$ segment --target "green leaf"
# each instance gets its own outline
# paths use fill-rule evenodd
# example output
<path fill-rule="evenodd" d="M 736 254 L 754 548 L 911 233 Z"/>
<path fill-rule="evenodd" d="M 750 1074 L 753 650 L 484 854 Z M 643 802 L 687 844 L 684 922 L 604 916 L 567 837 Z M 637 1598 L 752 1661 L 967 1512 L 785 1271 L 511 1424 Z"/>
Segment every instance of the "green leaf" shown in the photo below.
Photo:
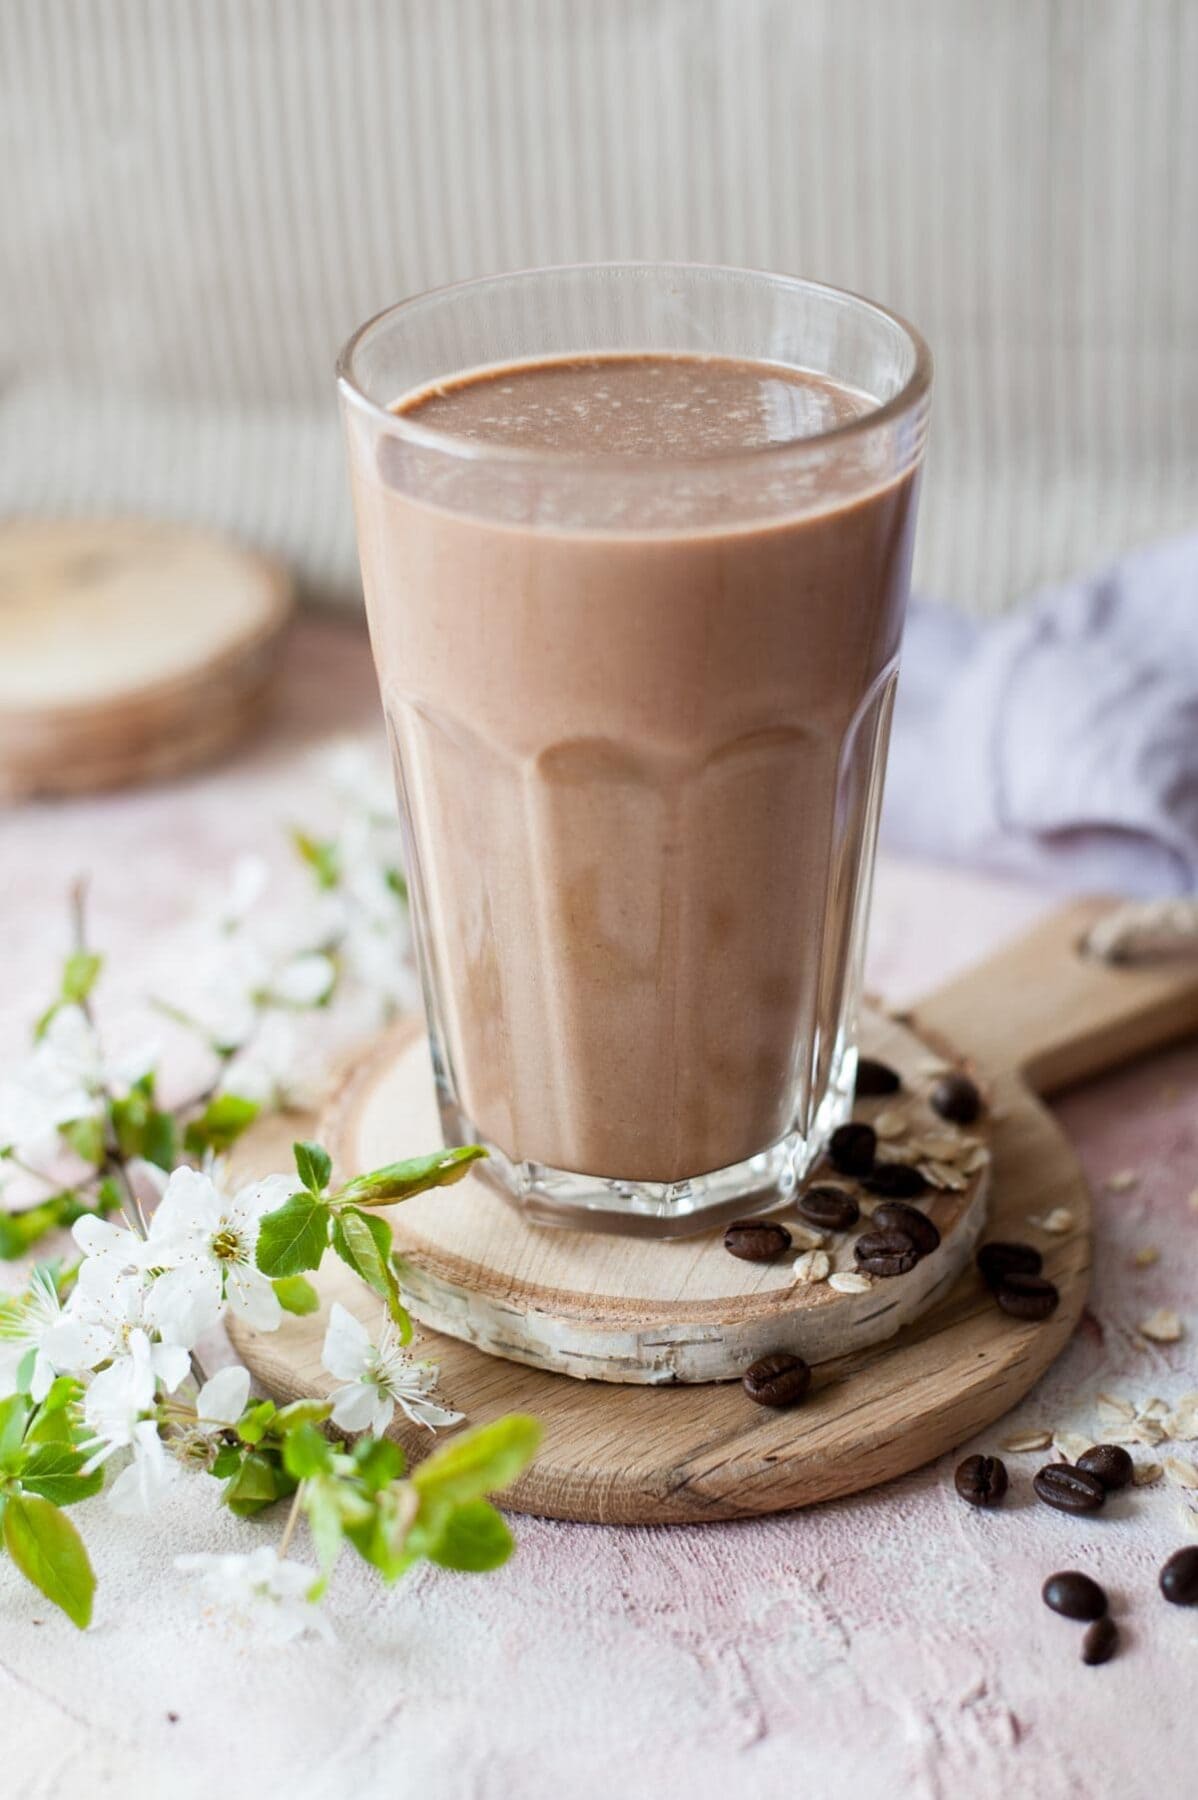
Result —
<path fill-rule="evenodd" d="M 402 871 L 396 867 L 389 867 L 383 872 L 386 884 L 403 905 L 407 905 L 409 901 L 409 891 L 407 881 Z"/>
<path fill-rule="evenodd" d="M 302 1422 L 288 1432 L 283 1443 L 283 1458 L 286 1469 L 298 1481 L 330 1472 L 332 1465 L 332 1451 L 328 1441 L 313 1423 Z"/>
<path fill-rule="evenodd" d="M 342 1515 L 337 1482 L 333 1479 L 322 1476 L 309 1481 L 304 1491 L 302 1503 L 307 1517 L 314 1548 L 325 1581 L 339 1556 L 343 1533 Z"/>
<path fill-rule="evenodd" d="M 344 1522 L 345 1535 L 359 1555 L 379 1571 L 385 1581 L 392 1582 L 417 1560 L 419 1552 L 411 1549 L 407 1541 L 412 1522 L 412 1514 L 405 1502 L 410 1499 L 410 1492 L 400 1483 L 379 1491 L 373 1505 L 363 1519 Z"/>
<path fill-rule="evenodd" d="M 60 1506 L 66 1506 L 90 1497 L 99 1492 L 103 1484 L 103 1472 L 100 1468 L 84 1475 L 83 1468 L 86 1459 L 83 1452 L 68 1444 L 48 1442 L 35 1445 L 21 1462 L 17 1471 L 22 1488 Z"/>
<path fill-rule="evenodd" d="M 216 1095 L 198 1116 L 189 1122 L 184 1133 L 184 1147 L 190 1154 L 198 1156 L 209 1150 L 224 1154 L 258 1116 L 261 1109 L 257 1103 L 231 1093 Z"/>
<path fill-rule="evenodd" d="M 274 1432 L 284 1435 L 302 1423 L 321 1423 L 328 1419 L 332 1410 L 331 1402 L 310 1398 L 304 1398 L 291 1403 L 278 1411 L 274 1423 Z"/>
<path fill-rule="evenodd" d="M 0 1259 L 12 1260 L 27 1254 L 30 1248 L 52 1229 L 68 1229 L 80 1218 L 93 1212 L 102 1217 L 121 1206 L 119 1191 L 109 1179 L 97 1188 L 95 1205 L 90 1205 L 79 1189 L 69 1188 L 48 1196 L 37 1204 L 20 1212 L 0 1213 Z"/>
<path fill-rule="evenodd" d="M 321 1145 L 308 1141 L 302 1141 L 294 1144 L 293 1149 L 298 1174 L 306 1189 L 315 1196 L 322 1196 L 328 1186 L 332 1170 L 331 1158 Z"/>
<path fill-rule="evenodd" d="M 269 1452 L 252 1449 L 244 1454 L 240 1468 L 226 1486 L 222 1495 L 223 1502 L 238 1516 L 249 1517 L 261 1511 L 278 1499 L 294 1491 L 297 1482 Z"/>
<path fill-rule="evenodd" d="M 95 1116 L 67 1122 L 59 1127 L 60 1134 L 71 1149 L 85 1161 L 95 1166 L 103 1162 L 105 1154 L 105 1136 L 104 1123 L 101 1117 Z"/>
<path fill-rule="evenodd" d="M 398 1284 L 392 1263 L 392 1234 L 385 1220 L 374 1218 L 354 1207 L 347 1205 L 333 1214 L 332 1244 L 336 1253 L 369 1287 L 386 1301 L 389 1313 L 396 1325 L 401 1343 L 407 1344 L 412 1338 L 412 1322 L 401 1302 Z"/>
<path fill-rule="evenodd" d="M 273 1288 L 282 1308 L 289 1313 L 300 1316 L 310 1315 L 319 1309 L 320 1301 L 317 1291 L 303 1276 L 296 1275 L 274 1281 Z"/>
<path fill-rule="evenodd" d="M 146 1121 L 142 1136 L 141 1154 L 145 1160 L 168 1172 L 173 1169 L 177 1161 L 177 1140 L 176 1123 L 172 1114 L 155 1108 L 150 1113 Z"/>
<path fill-rule="evenodd" d="M 113 1177 L 107 1176 L 101 1180 L 96 1191 L 96 1201 L 93 1209 L 100 1218 L 122 1210 L 123 1199 L 120 1187 Z"/>
<path fill-rule="evenodd" d="M 50 1382 L 50 1390 L 32 1416 L 32 1422 L 25 1429 L 25 1445 L 40 1444 L 76 1444 L 86 1432 L 77 1412 L 77 1402 L 83 1398 L 83 1382 L 77 1381 L 75 1375 L 59 1375 L 58 1380 Z"/>
<path fill-rule="evenodd" d="M 15 1393 L 0 1403 L 0 1463 L 7 1465 L 20 1449 L 31 1410 L 31 1403 L 24 1393 Z"/>
<path fill-rule="evenodd" d="M 67 957 L 64 965 L 61 986 L 61 1000 L 68 1004 L 80 1004 L 88 999 L 102 970 L 103 959 L 100 955 L 84 950 L 77 950 Z"/>
<path fill-rule="evenodd" d="M 126 1158 L 141 1156 L 167 1169 L 174 1166 L 175 1125 L 172 1115 L 157 1108 L 154 1101 L 155 1077 L 150 1071 L 132 1086 L 127 1095 L 113 1100 L 110 1107 L 113 1128 L 121 1154 Z"/>
<path fill-rule="evenodd" d="M 515 1547 L 513 1536 L 501 1514 L 485 1499 L 478 1499 L 454 1508 L 449 1514 L 440 1534 L 427 1553 L 430 1560 L 444 1567 L 462 1571 L 482 1572 L 497 1568 L 507 1561 Z"/>
<path fill-rule="evenodd" d="M 243 1452 L 238 1446 L 226 1443 L 221 1446 L 212 1464 L 210 1472 L 213 1477 L 223 1481 L 234 1475 L 241 1465 Z"/>
<path fill-rule="evenodd" d="M 9 1495 L 3 1518 L 4 1546 L 23 1575 L 82 1630 L 91 1620 L 95 1580 L 85 1546 L 75 1527 L 51 1501 L 35 1495 Z"/>
<path fill-rule="evenodd" d="M 271 1278 L 283 1278 L 319 1267 L 329 1239 L 330 1210 L 326 1201 L 308 1191 L 293 1196 L 280 1208 L 266 1214 L 261 1222 L 256 1252 L 258 1267 Z"/>
<path fill-rule="evenodd" d="M 317 840 L 298 828 L 292 831 L 292 841 L 297 851 L 313 872 L 319 887 L 327 890 L 337 886 L 341 875 L 337 846 L 333 840 Z"/>
<path fill-rule="evenodd" d="M 53 1021 L 61 1009 L 62 1004 L 61 1000 L 56 999 L 39 1015 L 34 1024 L 32 1034 L 34 1044 L 41 1042 Z"/>
<path fill-rule="evenodd" d="M 461 1434 L 425 1459 L 413 1472 L 412 1482 L 419 1492 L 442 1503 L 461 1505 L 509 1486 L 534 1456 L 542 1434 L 539 1423 L 528 1415 L 514 1414 Z"/>
<path fill-rule="evenodd" d="M 248 1407 L 237 1424 L 236 1429 L 241 1440 L 247 1444 L 256 1445 L 261 1442 L 276 1420 L 277 1409 L 273 1401 L 263 1400 Z"/>
<path fill-rule="evenodd" d="M 352 1454 L 358 1475 L 368 1489 L 377 1492 L 402 1476 L 405 1468 L 405 1458 L 399 1445 L 389 1438 L 363 1437 L 355 1443 Z"/>
<path fill-rule="evenodd" d="M 70 1226 L 89 1209 L 80 1201 L 76 1190 L 68 1189 L 50 1196 L 31 1207 L 19 1212 L 0 1214 L 0 1259 L 11 1260 L 25 1255 L 33 1244 L 49 1231 Z"/>
<path fill-rule="evenodd" d="M 37 1419 L 39 1423 L 64 1413 L 71 1404 L 81 1399 L 84 1391 L 82 1382 L 72 1376 L 61 1375 L 56 1377 L 38 1407 Z"/>
<path fill-rule="evenodd" d="M 439 1150 L 428 1156 L 395 1163 L 356 1177 L 341 1188 L 336 1197 L 363 1205 L 378 1205 L 398 1202 L 430 1189 L 451 1185 L 464 1178 L 471 1164 L 487 1156 L 487 1151 L 479 1144 Z"/>

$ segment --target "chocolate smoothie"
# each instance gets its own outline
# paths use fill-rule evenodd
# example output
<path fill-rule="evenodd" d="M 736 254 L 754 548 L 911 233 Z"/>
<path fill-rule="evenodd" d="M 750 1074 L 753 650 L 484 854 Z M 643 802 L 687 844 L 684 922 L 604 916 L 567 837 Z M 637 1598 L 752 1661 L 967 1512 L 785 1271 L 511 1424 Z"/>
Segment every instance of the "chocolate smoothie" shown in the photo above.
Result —
<path fill-rule="evenodd" d="M 774 466 L 770 448 L 827 434 L 861 419 L 877 402 L 792 368 L 711 356 L 611 356 L 500 366 L 401 399 L 393 409 L 411 423 L 460 441 L 442 492 L 415 498 L 403 476 L 415 451 L 386 442 L 352 464 L 372 641 L 398 767 L 441 1090 L 455 1095 L 457 1127 L 521 1162 L 630 1182 L 678 1183 L 827 1129 L 846 1114 L 860 939 L 911 554 L 915 474 L 870 467 L 867 434 L 841 430 L 806 477 Z M 545 463 L 573 460 L 593 505 L 586 526 L 561 510 L 542 478 Z M 497 463 L 503 502 L 464 500 L 482 451 Z"/>

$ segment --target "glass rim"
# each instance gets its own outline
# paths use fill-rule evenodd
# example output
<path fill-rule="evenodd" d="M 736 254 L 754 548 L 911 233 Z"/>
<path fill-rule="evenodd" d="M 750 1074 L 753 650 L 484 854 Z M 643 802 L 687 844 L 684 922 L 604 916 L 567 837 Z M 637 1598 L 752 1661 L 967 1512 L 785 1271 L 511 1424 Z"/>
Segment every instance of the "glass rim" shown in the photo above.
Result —
<path fill-rule="evenodd" d="M 932 382 L 933 358 L 924 337 L 903 315 L 851 290 L 803 277 L 729 264 L 632 259 L 540 265 L 483 275 L 426 289 L 386 306 L 362 323 L 346 341 L 336 361 L 337 384 L 343 398 L 392 435 L 419 449 L 474 462 L 575 471 L 588 468 L 650 476 L 681 468 L 762 466 L 767 459 L 801 456 L 864 435 L 915 411 L 926 399 Z M 423 305 L 521 278 L 612 271 L 751 277 L 788 290 L 819 294 L 867 311 L 904 335 L 915 354 L 910 377 L 896 394 L 848 421 L 805 436 L 739 449 L 660 458 L 616 453 L 572 454 L 468 438 L 420 423 L 373 398 L 357 375 L 354 362 L 367 337 L 383 324 Z M 454 378 L 476 376 L 508 364 L 486 364 L 451 372 Z M 598 353 L 615 357 L 648 354 L 632 349 Z M 770 366 L 769 358 L 748 359 Z M 777 368 L 795 368 L 799 365 L 776 363 Z M 660 351 L 661 355 L 691 353 Z"/>

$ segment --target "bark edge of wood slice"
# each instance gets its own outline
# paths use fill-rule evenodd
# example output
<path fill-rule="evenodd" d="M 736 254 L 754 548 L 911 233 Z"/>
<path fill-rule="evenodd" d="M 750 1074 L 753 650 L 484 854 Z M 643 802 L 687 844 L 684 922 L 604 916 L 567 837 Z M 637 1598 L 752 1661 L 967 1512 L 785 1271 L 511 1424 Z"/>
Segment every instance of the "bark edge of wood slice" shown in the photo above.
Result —
<path fill-rule="evenodd" d="M 650 1384 L 734 1381 L 761 1355 L 784 1348 L 815 1364 L 883 1342 L 940 1300 L 969 1262 L 985 1221 L 989 1151 L 986 1115 L 967 1134 L 937 1117 L 927 1105 L 932 1063 L 945 1067 L 944 1057 L 906 1027 L 869 1008 L 862 1019 L 863 1048 L 901 1072 L 904 1088 L 896 1095 L 859 1103 L 856 1116 L 889 1124 L 909 1120 L 907 1136 L 982 1145 L 983 1163 L 955 1190 L 930 1188 L 917 1204 L 939 1229 L 941 1245 L 901 1278 L 873 1279 L 864 1291 L 842 1292 L 825 1280 L 805 1285 L 795 1280 L 795 1259 L 810 1247 L 828 1256 L 831 1274 L 858 1274 L 852 1246 L 880 1202 L 826 1166 L 808 1179 L 839 1183 L 858 1200 L 863 1215 L 855 1231 L 814 1233 L 789 1202 L 770 1213 L 794 1234 L 795 1244 L 773 1263 L 751 1263 L 732 1257 L 722 1245 L 725 1220 L 689 1236 L 662 1240 L 534 1225 L 495 1188 L 482 1164 L 454 1187 L 419 1197 L 389 1211 L 406 1303 L 420 1324 L 500 1357 L 585 1380 Z M 346 1175 L 381 1165 L 441 1138 L 428 1048 L 421 1025 L 410 1021 L 377 1042 L 354 1066 L 323 1112 L 319 1134 Z M 880 1140 L 879 1153 L 904 1161 L 903 1136 Z"/>

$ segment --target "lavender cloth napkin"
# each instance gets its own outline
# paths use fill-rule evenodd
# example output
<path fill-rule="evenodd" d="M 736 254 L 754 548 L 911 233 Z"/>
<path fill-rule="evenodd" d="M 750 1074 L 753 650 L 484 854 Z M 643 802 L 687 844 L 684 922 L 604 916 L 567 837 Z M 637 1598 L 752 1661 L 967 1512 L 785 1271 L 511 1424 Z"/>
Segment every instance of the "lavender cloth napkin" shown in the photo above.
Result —
<path fill-rule="evenodd" d="M 1198 889 L 1198 533 L 1135 551 L 1101 574 L 1042 589 L 1018 612 L 988 627 L 932 604 L 914 602 L 908 622 L 893 734 L 883 822 L 883 842 L 896 849 L 977 864 L 1074 888 L 1139 895 L 1181 894 Z"/>

